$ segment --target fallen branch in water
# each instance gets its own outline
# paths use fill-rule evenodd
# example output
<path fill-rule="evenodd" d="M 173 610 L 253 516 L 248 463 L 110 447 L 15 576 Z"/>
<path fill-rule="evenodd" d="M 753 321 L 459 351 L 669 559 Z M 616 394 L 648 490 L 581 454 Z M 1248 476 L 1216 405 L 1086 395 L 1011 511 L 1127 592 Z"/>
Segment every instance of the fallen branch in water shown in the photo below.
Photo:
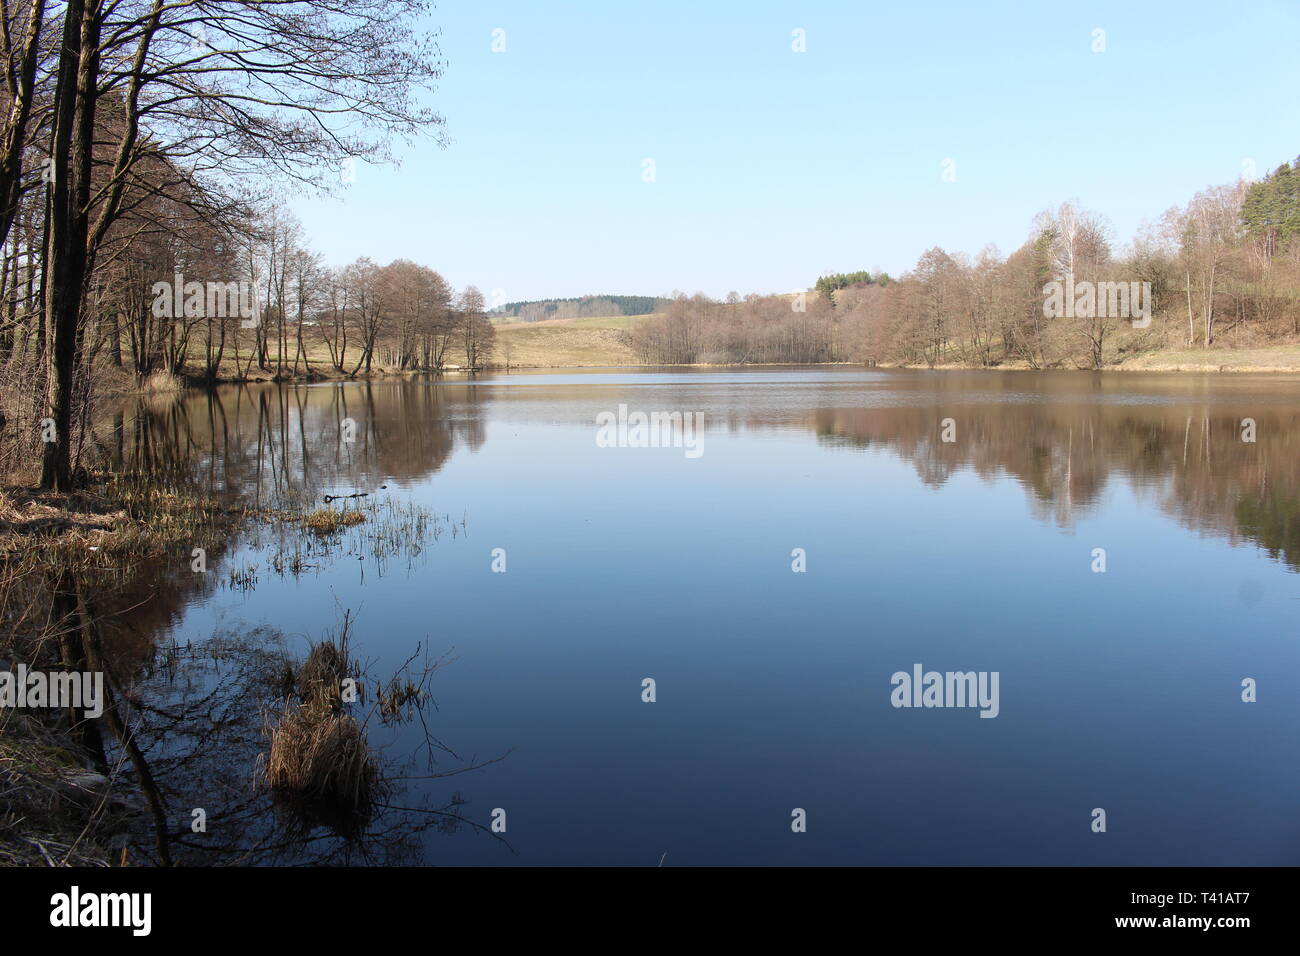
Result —
<path fill-rule="evenodd" d="M 337 495 L 324 495 L 323 500 L 327 503 L 337 500 L 352 499 L 369 496 L 372 492 L 353 492 L 353 493 Z M 386 490 L 387 485 L 383 485 L 377 490 Z"/>

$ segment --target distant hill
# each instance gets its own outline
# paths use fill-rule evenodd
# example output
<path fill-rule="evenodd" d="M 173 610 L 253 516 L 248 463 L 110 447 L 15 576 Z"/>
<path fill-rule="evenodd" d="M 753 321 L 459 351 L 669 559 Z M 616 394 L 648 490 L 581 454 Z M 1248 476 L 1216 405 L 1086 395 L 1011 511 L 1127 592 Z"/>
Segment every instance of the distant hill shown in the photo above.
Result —
<path fill-rule="evenodd" d="M 529 322 L 551 319 L 647 315 L 660 310 L 669 300 L 651 296 L 594 295 L 580 297 L 525 301 L 507 303 L 491 311 L 492 317 L 513 317 Z"/>

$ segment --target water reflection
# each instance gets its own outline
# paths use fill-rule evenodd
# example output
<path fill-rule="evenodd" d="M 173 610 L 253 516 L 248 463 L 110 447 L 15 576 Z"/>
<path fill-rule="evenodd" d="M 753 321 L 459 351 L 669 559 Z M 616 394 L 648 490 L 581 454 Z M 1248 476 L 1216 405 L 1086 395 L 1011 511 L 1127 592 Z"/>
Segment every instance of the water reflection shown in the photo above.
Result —
<path fill-rule="evenodd" d="M 913 464 L 920 481 L 937 488 L 963 469 L 987 478 L 1010 476 L 1026 488 L 1034 517 L 1065 527 L 1095 509 L 1110 483 L 1122 480 L 1188 529 L 1253 542 L 1294 569 L 1300 569 L 1300 419 L 1293 382 L 1197 376 L 1138 377 L 1016 373 L 811 373 L 812 378 L 739 373 L 679 374 L 667 376 L 514 377 L 473 384 L 412 380 L 301 387 L 253 386 L 225 388 L 171 402 L 138 402 L 91 436 L 110 468 L 136 474 L 185 476 L 254 507 L 296 507 L 334 489 L 368 490 L 389 482 L 407 488 L 438 472 L 458 449 L 477 450 L 486 440 L 488 419 L 591 427 L 595 411 L 630 400 L 641 407 L 703 411 L 706 433 L 811 429 L 827 448 L 882 448 Z M 941 441 L 943 420 L 952 419 L 955 441 Z M 1254 422 L 1254 442 L 1242 440 L 1244 420 Z"/>
<path fill-rule="evenodd" d="M 400 662 L 419 639 L 466 649 L 470 665 L 446 676 L 452 707 L 438 719 L 470 754 L 497 754 L 518 746 L 510 761 L 492 767 L 477 809 L 526 803 L 535 815 L 578 808 L 596 835 L 585 841 L 535 827 L 527 835 L 526 862 L 653 862 L 669 844 L 640 845 L 641 833 L 686 834 L 704 862 L 769 862 L 789 851 L 747 831 L 732 839 L 694 816 L 661 817 L 676 775 L 702 776 L 750 815 L 771 810 L 784 775 L 813 766 L 825 800 L 858 814 L 874 792 L 864 770 L 885 763 L 934 775 L 978 747 L 1003 781 L 1031 771 L 1075 787 L 1149 771 L 1152 753 L 1133 740 L 1133 726 L 1154 727 L 1145 692 L 1106 669 L 1117 658 L 1134 674 L 1164 667 L 1169 648 L 1150 635 L 1194 634 L 1176 660 L 1201 683 L 1176 713 L 1201 712 L 1228 651 L 1209 637 L 1232 629 L 1237 607 L 1202 589 L 1203 576 L 1242 583 L 1242 600 L 1265 591 L 1251 622 L 1268 654 L 1249 666 L 1275 672 L 1290 650 L 1263 643 L 1286 631 L 1286 607 L 1265 575 L 1222 548 L 1200 548 L 1173 526 L 1255 548 L 1300 571 L 1296 382 L 1253 377 L 678 370 L 669 373 L 522 375 L 461 382 L 414 380 L 315 386 L 225 388 L 164 403 L 134 402 L 96 429 L 95 442 L 114 468 L 193 481 L 253 508 L 285 508 L 387 484 L 383 498 L 468 512 L 473 543 L 453 531 L 404 577 L 323 571 L 307 580 L 259 580 L 247 595 L 213 591 L 218 576 L 189 575 L 183 562 L 141 568 L 122 593 L 93 600 L 145 702 L 192 705 L 221 682 L 233 700 L 268 694 L 266 682 L 231 656 L 272 653 L 268 633 L 242 629 L 251 646 L 174 661 L 153 639 L 170 630 L 205 636 L 225 612 L 317 634 L 333 603 L 364 604 L 366 651 Z M 177 854 L 209 855 L 258 848 L 249 861 L 305 861 L 264 800 L 236 789 L 261 741 L 226 708 L 218 715 L 234 742 L 186 757 L 167 749 L 168 729 L 151 738 L 172 805 L 194 801 L 192 780 L 217 780 L 239 825 L 205 841 L 176 832 Z M 1017 682 L 1019 701 L 995 722 L 1008 737 L 962 737 L 987 730 L 889 722 L 892 710 L 864 717 L 899 663 L 956 653 L 949 639 Z M 1042 819 L 1030 835 L 983 844 L 958 819 L 911 811 L 916 792 L 905 784 L 874 807 L 912 836 L 939 830 L 966 849 L 922 855 L 924 862 L 1037 859 L 1107 861 Z M 678 452 L 614 454 L 595 448 L 596 415 L 624 403 L 635 409 L 704 413 L 705 458 L 692 463 Z M 1134 576 L 1092 577 L 1083 558 L 1092 542 L 1036 527 L 1085 528 L 1094 517 L 1112 540 L 1129 529 L 1168 568 L 1161 602 Z M 375 836 L 359 854 L 317 832 L 324 859 L 507 862 L 480 842 L 432 841 L 393 817 L 402 839 Z M 684 704 L 646 717 L 621 694 L 627 674 L 670 673 Z M 919 862 L 912 847 L 881 845 L 878 833 L 859 844 L 826 843 L 808 860 Z M 267 537 L 252 529 L 212 549 L 212 564 L 242 568 Z M 398 806 L 462 814 L 454 788 L 416 785 Z M 1041 809 L 1031 786 L 1017 803 L 997 784 L 981 811 L 1019 821 Z M 793 543 L 816 548 L 818 572 L 792 585 L 784 559 Z M 1179 835 L 1154 826 L 1124 859 L 1151 862 Z M 1247 717 L 1216 710 L 1195 744 L 1240 732 Z M 639 796 L 643 753 L 660 754 L 659 789 Z M 487 552 L 499 543 L 511 546 L 509 578 L 487 574 Z M 343 546 L 303 552 L 312 565 L 355 555 Z M 737 718 L 734 739 L 713 739 L 720 711 Z M 1153 782 L 1146 790 L 1154 820 L 1171 797 Z M 718 766 L 710 744 L 756 756 Z M 853 594 L 871 590 L 869 638 Z M 1164 771 L 1183 773 L 1182 755 L 1164 746 Z M 1051 654 L 1030 644 L 1051 619 Z M 1214 773 L 1235 778 L 1227 742 Z M 770 700 L 786 701 L 778 726 L 768 726 Z M 409 755 L 420 742 L 394 738 L 394 756 Z M 1290 793 L 1290 771 L 1278 770 L 1277 793 Z M 1098 686 L 1109 701 L 1101 719 L 1093 711 Z M 1242 420 L 1252 420 L 1255 441 L 1243 441 Z M 1205 859 L 1237 859 L 1207 845 Z M 880 489 L 863 507 L 863 487 Z"/>
<path fill-rule="evenodd" d="M 419 481 L 441 468 L 458 445 L 475 449 L 485 440 L 478 393 L 472 387 L 450 392 L 416 380 L 397 383 L 332 384 L 302 387 L 248 386 L 222 388 L 173 401 L 141 400 L 121 409 L 108 429 L 102 425 L 92 430 L 92 441 L 107 469 L 143 477 L 197 480 L 208 491 L 232 495 L 251 508 L 285 508 L 316 500 L 328 488 L 372 488 L 391 480 L 401 485 Z"/>
<path fill-rule="evenodd" d="M 831 446 L 884 447 L 913 465 L 921 482 L 937 487 L 967 468 L 985 478 L 1010 475 L 1026 489 L 1034 516 L 1070 528 L 1082 515 L 1095 512 L 1110 482 L 1124 481 L 1188 529 L 1254 542 L 1293 569 L 1300 570 L 1300 501 L 1296 494 L 1300 465 L 1294 438 L 1300 417 L 1295 412 L 1253 405 L 1193 409 L 1166 405 L 943 405 L 938 403 L 922 407 L 818 410 L 813 427 L 820 440 Z M 941 440 L 942 419 L 952 417 L 958 439 L 950 443 Z M 1252 443 L 1241 440 L 1243 419 L 1254 420 L 1257 439 Z"/>

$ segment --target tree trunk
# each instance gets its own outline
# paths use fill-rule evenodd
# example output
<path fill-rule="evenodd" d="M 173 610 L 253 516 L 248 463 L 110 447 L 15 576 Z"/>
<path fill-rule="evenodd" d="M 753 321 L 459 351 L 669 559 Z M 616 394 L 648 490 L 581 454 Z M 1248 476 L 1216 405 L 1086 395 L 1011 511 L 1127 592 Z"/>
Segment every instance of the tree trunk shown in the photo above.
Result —
<path fill-rule="evenodd" d="M 96 7 L 87 7 L 85 0 L 68 0 L 55 96 L 52 160 L 53 181 L 50 193 L 46 268 L 48 275 L 45 322 L 47 341 L 47 416 L 54 424 L 53 440 L 44 442 L 41 487 L 63 491 L 70 490 L 73 391 L 77 356 L 78 332 L 87 265 L 88 213 L 100 26 Z"/>

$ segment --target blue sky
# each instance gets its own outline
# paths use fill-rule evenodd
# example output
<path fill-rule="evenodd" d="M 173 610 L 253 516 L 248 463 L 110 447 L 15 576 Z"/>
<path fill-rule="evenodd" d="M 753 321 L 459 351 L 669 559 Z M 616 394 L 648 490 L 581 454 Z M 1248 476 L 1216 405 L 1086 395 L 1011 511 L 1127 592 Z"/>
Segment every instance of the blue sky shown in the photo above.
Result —
<path fill-rule="evenodd" d="M 382 263 L 403 256 L 434 267 L 458 288 L 471 283 L 503 301 L 596 293 L 784 292 L 807 287 L 823 272 L 881 268 L 899 275 L 931 245 L 974 254 L 991 242 L 1007 255 L 1025 239 L 1034 213 L 1071 198 L 1107 218 L 1118 241 L 1207 185 L 1235 181 L 1249 159 L 1261 174 L 1300 153 L 1300 3 L 1288 2 L 936 2 L 897 4 L 857 2 L 497 2 L 442 0 L 430 16 L 449 66 L 431 101 L 446 118 L 450 146 L 397 144 L 401 167 L 362 165 L 341 197 L 293 201 L 312 244 L 337 266 L 364 254 Z M 1091 52 L 1095 28 L 1105 29 L 1105 53 Z M 795 29 L 806 31 L 806 53 L 792 51 Z M 504 30 L 506 52 L 491 51 L 495 29 Z M 941 178 L 945 158 L 955 161 L 955 182 Z M 645 159 L 654 159 L 655 182 L 642 181 Z"/>

